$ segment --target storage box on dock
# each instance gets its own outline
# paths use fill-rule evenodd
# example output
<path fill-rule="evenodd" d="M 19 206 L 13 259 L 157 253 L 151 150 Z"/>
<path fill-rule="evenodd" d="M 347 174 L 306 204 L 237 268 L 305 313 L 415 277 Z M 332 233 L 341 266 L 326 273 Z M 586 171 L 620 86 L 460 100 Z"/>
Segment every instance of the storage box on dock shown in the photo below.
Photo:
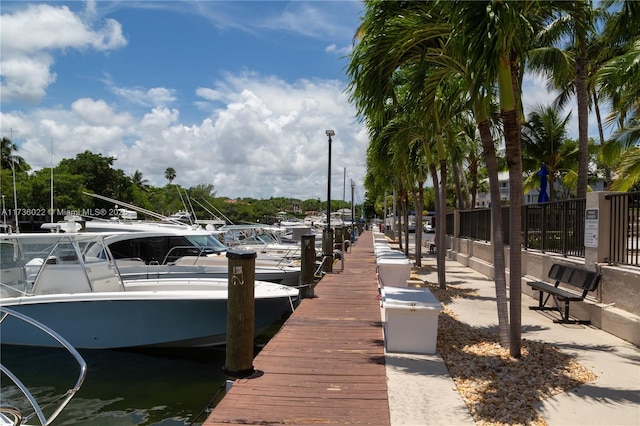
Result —
<path fill-rule="evenodd" d="M 439 314 L 442 310 L 441 304 L 428 289 L 420 288 L 403 288 L 386 286 L 383 290 L 383 305 L 385 316 L 385 344 L 388 352 L 431 354 L 436 352 L 438 321 Z"/>
<path fill-rule="evenodd" d="M 411 261 L 405 257 L 403 258 L 378 258 L 376 262 L 378 269 L 378 275 L 379 281 L 382 286 L 406 286 L 407 279 L 409 280 L 411 272 Z"/>

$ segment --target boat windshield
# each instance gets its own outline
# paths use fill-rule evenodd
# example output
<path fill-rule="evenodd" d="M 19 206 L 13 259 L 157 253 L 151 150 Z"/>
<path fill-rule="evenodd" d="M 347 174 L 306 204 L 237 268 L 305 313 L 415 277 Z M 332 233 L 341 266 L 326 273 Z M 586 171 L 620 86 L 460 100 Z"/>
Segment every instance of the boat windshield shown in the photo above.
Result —
<path fill-rule="evenodd" d="M 211 235 L 207 234 L 208 235 L 187 235 L 186 238 L 189 241 L 196 247 L 200 248 L 205 253 L 209 254 L 214 253 L 218 253 L 226 251 L 226 247 L 217 239 Z"/>

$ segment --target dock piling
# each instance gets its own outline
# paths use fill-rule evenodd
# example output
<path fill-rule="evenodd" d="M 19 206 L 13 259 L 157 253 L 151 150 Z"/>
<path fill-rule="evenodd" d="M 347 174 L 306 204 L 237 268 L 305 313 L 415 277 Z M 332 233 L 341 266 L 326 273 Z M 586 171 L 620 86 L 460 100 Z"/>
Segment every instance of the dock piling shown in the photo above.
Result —
<path fill-rule="evenodd" d="M 253 365 L 255 320 L 255 260 L 257 256 L 255 251 L 235 250 L 229 250 L 226 254 L 228 261 L 228 286 L 227 319 L 226 361 L 223 369 L 226 375 L 231 378 L 245 378 L 255 373 Z"/>
<path fill-rule="evenodd" d="M 301 237 L 301 272 L 299 286 L 300 284 L 300 298 L 314 298 L 315 276 L 315 261 L 316 257 L 315 242 L 315 234 L 303 234 Z"/>

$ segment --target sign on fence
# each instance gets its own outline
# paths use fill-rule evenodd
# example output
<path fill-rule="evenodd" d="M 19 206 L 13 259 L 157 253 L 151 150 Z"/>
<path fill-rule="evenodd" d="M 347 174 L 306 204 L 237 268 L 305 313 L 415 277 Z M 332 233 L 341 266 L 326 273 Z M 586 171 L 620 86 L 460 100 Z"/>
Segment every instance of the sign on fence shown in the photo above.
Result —
<path fill-rule="evenodd" d="M 599 228 L 598 217 L 598 209 L 596 208 L 594 209 L 586 209 L 585 220 L 585 236 L 584 243 L 585 247 L 598 248 L 598 232 Z"/>

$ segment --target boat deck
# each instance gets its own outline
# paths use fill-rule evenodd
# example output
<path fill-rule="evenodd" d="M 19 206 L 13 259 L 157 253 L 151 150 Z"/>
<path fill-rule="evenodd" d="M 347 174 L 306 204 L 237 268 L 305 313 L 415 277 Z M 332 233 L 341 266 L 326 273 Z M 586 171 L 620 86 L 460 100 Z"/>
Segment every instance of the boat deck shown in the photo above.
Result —
<path fill-rule="evenodd" d="M 203 425 L 254 424 L 363 424 L 390 425 L 383 333 L 371 233 L 365 232 L 345 257 L 345 271 L 326 275 L 315 288 L 315 298 L 304 300 L 283 326 L 253 361 L 253 366 L 259 373 L 253 378 L 236 380 L 229 392 L 215 408 Z"/>

